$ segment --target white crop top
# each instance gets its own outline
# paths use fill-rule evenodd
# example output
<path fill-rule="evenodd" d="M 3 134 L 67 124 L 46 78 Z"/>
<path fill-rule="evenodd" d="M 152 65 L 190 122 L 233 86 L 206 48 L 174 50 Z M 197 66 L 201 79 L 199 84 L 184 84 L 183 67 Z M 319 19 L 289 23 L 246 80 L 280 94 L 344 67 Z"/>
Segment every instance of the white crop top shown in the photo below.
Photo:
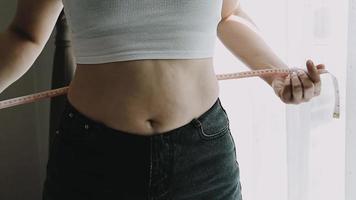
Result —
<path fill-rule="evenodd" d="M 214 53 L 217 30 L 217 25 L 221 19 L 222 0 L 63 0 L 64 9 L 71 35 L 74 54 L 77 63 L 84 64 L 94 64 L 128 60 L 151 59 L 166 59 L 201 58 L 212 57 Z"/>

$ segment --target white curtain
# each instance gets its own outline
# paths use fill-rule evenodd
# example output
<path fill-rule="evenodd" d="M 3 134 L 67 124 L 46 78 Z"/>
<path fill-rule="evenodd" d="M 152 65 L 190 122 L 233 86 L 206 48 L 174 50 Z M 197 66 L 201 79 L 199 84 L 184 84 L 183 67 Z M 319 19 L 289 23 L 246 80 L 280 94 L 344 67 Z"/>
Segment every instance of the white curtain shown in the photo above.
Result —
<path fill-rule="evenodd" d="M 220 97 L 230 119 L 231 129 L 237 148 L 237 157 L 240 167 L 243 197 L 249 200 L 341 200 L 345 199 L 345 108 L 345 90 L 347 58 L 347 37 L 348 1 L 314 0 L 271 0 L 267 1 L 249 0 L 241 0 L 242 7 L 257 25 L 263 37 L 280 58 L 291 67 L 298 67 L 306 69 L 305 63 L 307 59 L 312 59 L 317 64 L 322 63 L 326 64 L 326 69 L 333 73 L 339 80 L 341 99 L 341 114 L 340 119 L 332 118 L 334 95 L 331 78 L 326 74 L 321 75 L 322 81 L 322 94 L 309 102 L 298 105 L 288 105 L 279 100 L 270 87 L 264 81 L 257 77 L 244 79 L 220 81 Z M 216 74 L 250 70 L 230 53 L 218 39 L 215 60 L 215 70 Z"/>
<path fill-rule="evenodd" d="M 349 9 L 349 16 L 348 43 L 348 52 L 347 85 L 346 105 L 347 109 L 346 114 L 346 162 L 346 173 L 345 171 L 346 179 L 346 200 L 355 200 L 356 198 L 356 141 L 356 77 L 356 0 L 350 0 Z"/>

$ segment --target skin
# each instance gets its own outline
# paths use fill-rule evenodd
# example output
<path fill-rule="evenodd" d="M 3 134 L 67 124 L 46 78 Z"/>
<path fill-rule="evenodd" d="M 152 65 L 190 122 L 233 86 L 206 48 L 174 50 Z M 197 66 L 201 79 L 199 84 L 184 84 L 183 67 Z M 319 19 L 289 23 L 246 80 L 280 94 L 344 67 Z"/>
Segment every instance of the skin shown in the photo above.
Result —
<path fill-rule="evenodd" d="M 255 24 L 243 9 L 239 0 L 224 0 L 223 5 L 222 16 L 226 17 L 220 24 L 218 28 L 218 35 L 220 39 L 229 50 L 245 64 L 251 69 L 263 69 L 255 66 L 269 66 L 269 68 L 288 68 L 295 69 L 299 72 L 293 74 L 262 77 L 272 88 L 277 96 L 286 104 L 299 104 L 308 101 L 314 97 L 320 95 L 321 85 L 320 75 L 317 73 L 317 69 L 325 69 L 325 65 L 321 64 L 315 65 L 312 60 L 308 59 L 306 62 L 306 70 L 302 68 L 289 67 L 277 57 L 263 40 L 261 35 L 258 32 L 258 28 Z M 229 8 L 232 8 L 235 7 L 229 15 Z"/>
<path fill-rule="evenodd" d="M 219 96 L 219 85 L 214 72 L 213 58 L 204 58 L 200 59 L 151 59 L 116 62 L 100 64 L 78 64 L 67 95 L 68 99 L 77 110 L 88 117 L 113 129 L 124 131 L 131 134 L 148 135 L 159 134 L 182 126 L 209 109 Z M 0 86 L 1 92 L 18 79 L 29 69 L 42 50 L 48 40 L 56 21 L 63 6 L 61 0 L 18 0 L 18 8 L 14 19 L 5 32 L 0 33 Z M 258 28 L 243 10 L 238 0 L 223 0 L 223 7 L 221 11 L 222 18 L 217 27 L 218 37 L 231 52 L 251 69 L 274 68 L 289 68 L 271 50 L 258 33 Z M 325 68 L 322 64 L 315 66 L 310 59 L 307 63 L 307 70 L 300 69 L 296 75 L 260 77 L 268 84 L 282 101 L 288 104 L 297 104 L 308 101 L 312 98 L 320 94 L 320 77 L 315 68 Z"/>
<path fill-rule="evenodd" d="M 313 61 L 309 60 L 306 62 L 307 70 L 302 69 L 298 69 L 298 71 L 288 75 L 289 76 L 275 78 L 272 83 L 272 86 L 277 96 L 284 102 L 288 104 L 299 104 L 303 102 L 307 102 L 314 97 L 320 95 L 321 89 L 321 83 L 320 76 L 317 71 L 317 69 L 325 69 L 324 64 L 320 64 L 316 66 L 314 65 Z"/>

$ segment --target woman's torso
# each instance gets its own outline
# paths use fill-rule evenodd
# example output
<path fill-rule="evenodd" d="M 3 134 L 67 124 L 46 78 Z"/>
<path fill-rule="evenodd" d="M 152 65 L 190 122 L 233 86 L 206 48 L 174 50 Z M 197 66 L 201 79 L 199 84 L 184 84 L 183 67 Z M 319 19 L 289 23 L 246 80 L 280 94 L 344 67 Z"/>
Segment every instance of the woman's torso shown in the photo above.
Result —
<path fill-rule="evenodd" d="M 148 135 L 157 134 L 171 130 L 181 126 L 189 122 L 195 117 L 199 116 L 211 107 L 219 95 L 219 87 L 213 67 L 213 58 L 191 59 L 156 59 L 136 60 L 116 62 L 101 64 L 78 64 L 67 95 L 69 102 L 79 111 L 88 117 L 102 123 L 111 128 L 140 135 Z"/>

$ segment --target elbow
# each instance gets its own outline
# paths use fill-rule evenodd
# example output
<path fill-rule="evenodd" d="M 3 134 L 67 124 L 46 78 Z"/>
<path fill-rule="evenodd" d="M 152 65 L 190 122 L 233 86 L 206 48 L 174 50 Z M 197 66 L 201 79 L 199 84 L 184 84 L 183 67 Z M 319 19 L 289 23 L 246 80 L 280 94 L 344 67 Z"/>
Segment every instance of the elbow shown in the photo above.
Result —
<path fill-rule="evenodd" d="M 226 10 L 222 10 L 221 18 L 220 23 L 221 23 L 228 20 L 231 16 L 238 15 L 242 8 L 241 7 L 240 1 L 238 1 L 238 2 L 234 7 L 233 9 L 228 11 Z"/>
<path fill-rule="evenodd" d="M 17 36 L 17 37 L 22 39 L 23 40 L 30 42 L 34 44 L 40 44 L 40 41 L 35 37 L 31 34 L 28 33 L 28 32 L 13 24 L 11 24 L 7 29 L 7 31 Z"/>
<path fill-rule="evenodd" d="M 235 17 L 239 15 L 241 10 L 241 7 L 239 2 L 235 7 L 235 8 L 230 11 L 223 11 L 221 16 L 221 20 L 219 22 L 217 26 L 217 31 L 218 35 L 226 28 L 222 28 L 225 27 L 226 22 L 230 21 L 230 19 Z"/>
<path fill-rule="evenodd" d="M 229 22 L 232 20 L 229 20 L 235 16 L 235 12 L 231 12 L 230 14 L 223 16 L 221 20 L 219 22 L 217 26 L 217 35 L 220 39 L 223 35 L 225 35 L 226 32 L 230 32 L 231 30 L 231 26 Z"/>

